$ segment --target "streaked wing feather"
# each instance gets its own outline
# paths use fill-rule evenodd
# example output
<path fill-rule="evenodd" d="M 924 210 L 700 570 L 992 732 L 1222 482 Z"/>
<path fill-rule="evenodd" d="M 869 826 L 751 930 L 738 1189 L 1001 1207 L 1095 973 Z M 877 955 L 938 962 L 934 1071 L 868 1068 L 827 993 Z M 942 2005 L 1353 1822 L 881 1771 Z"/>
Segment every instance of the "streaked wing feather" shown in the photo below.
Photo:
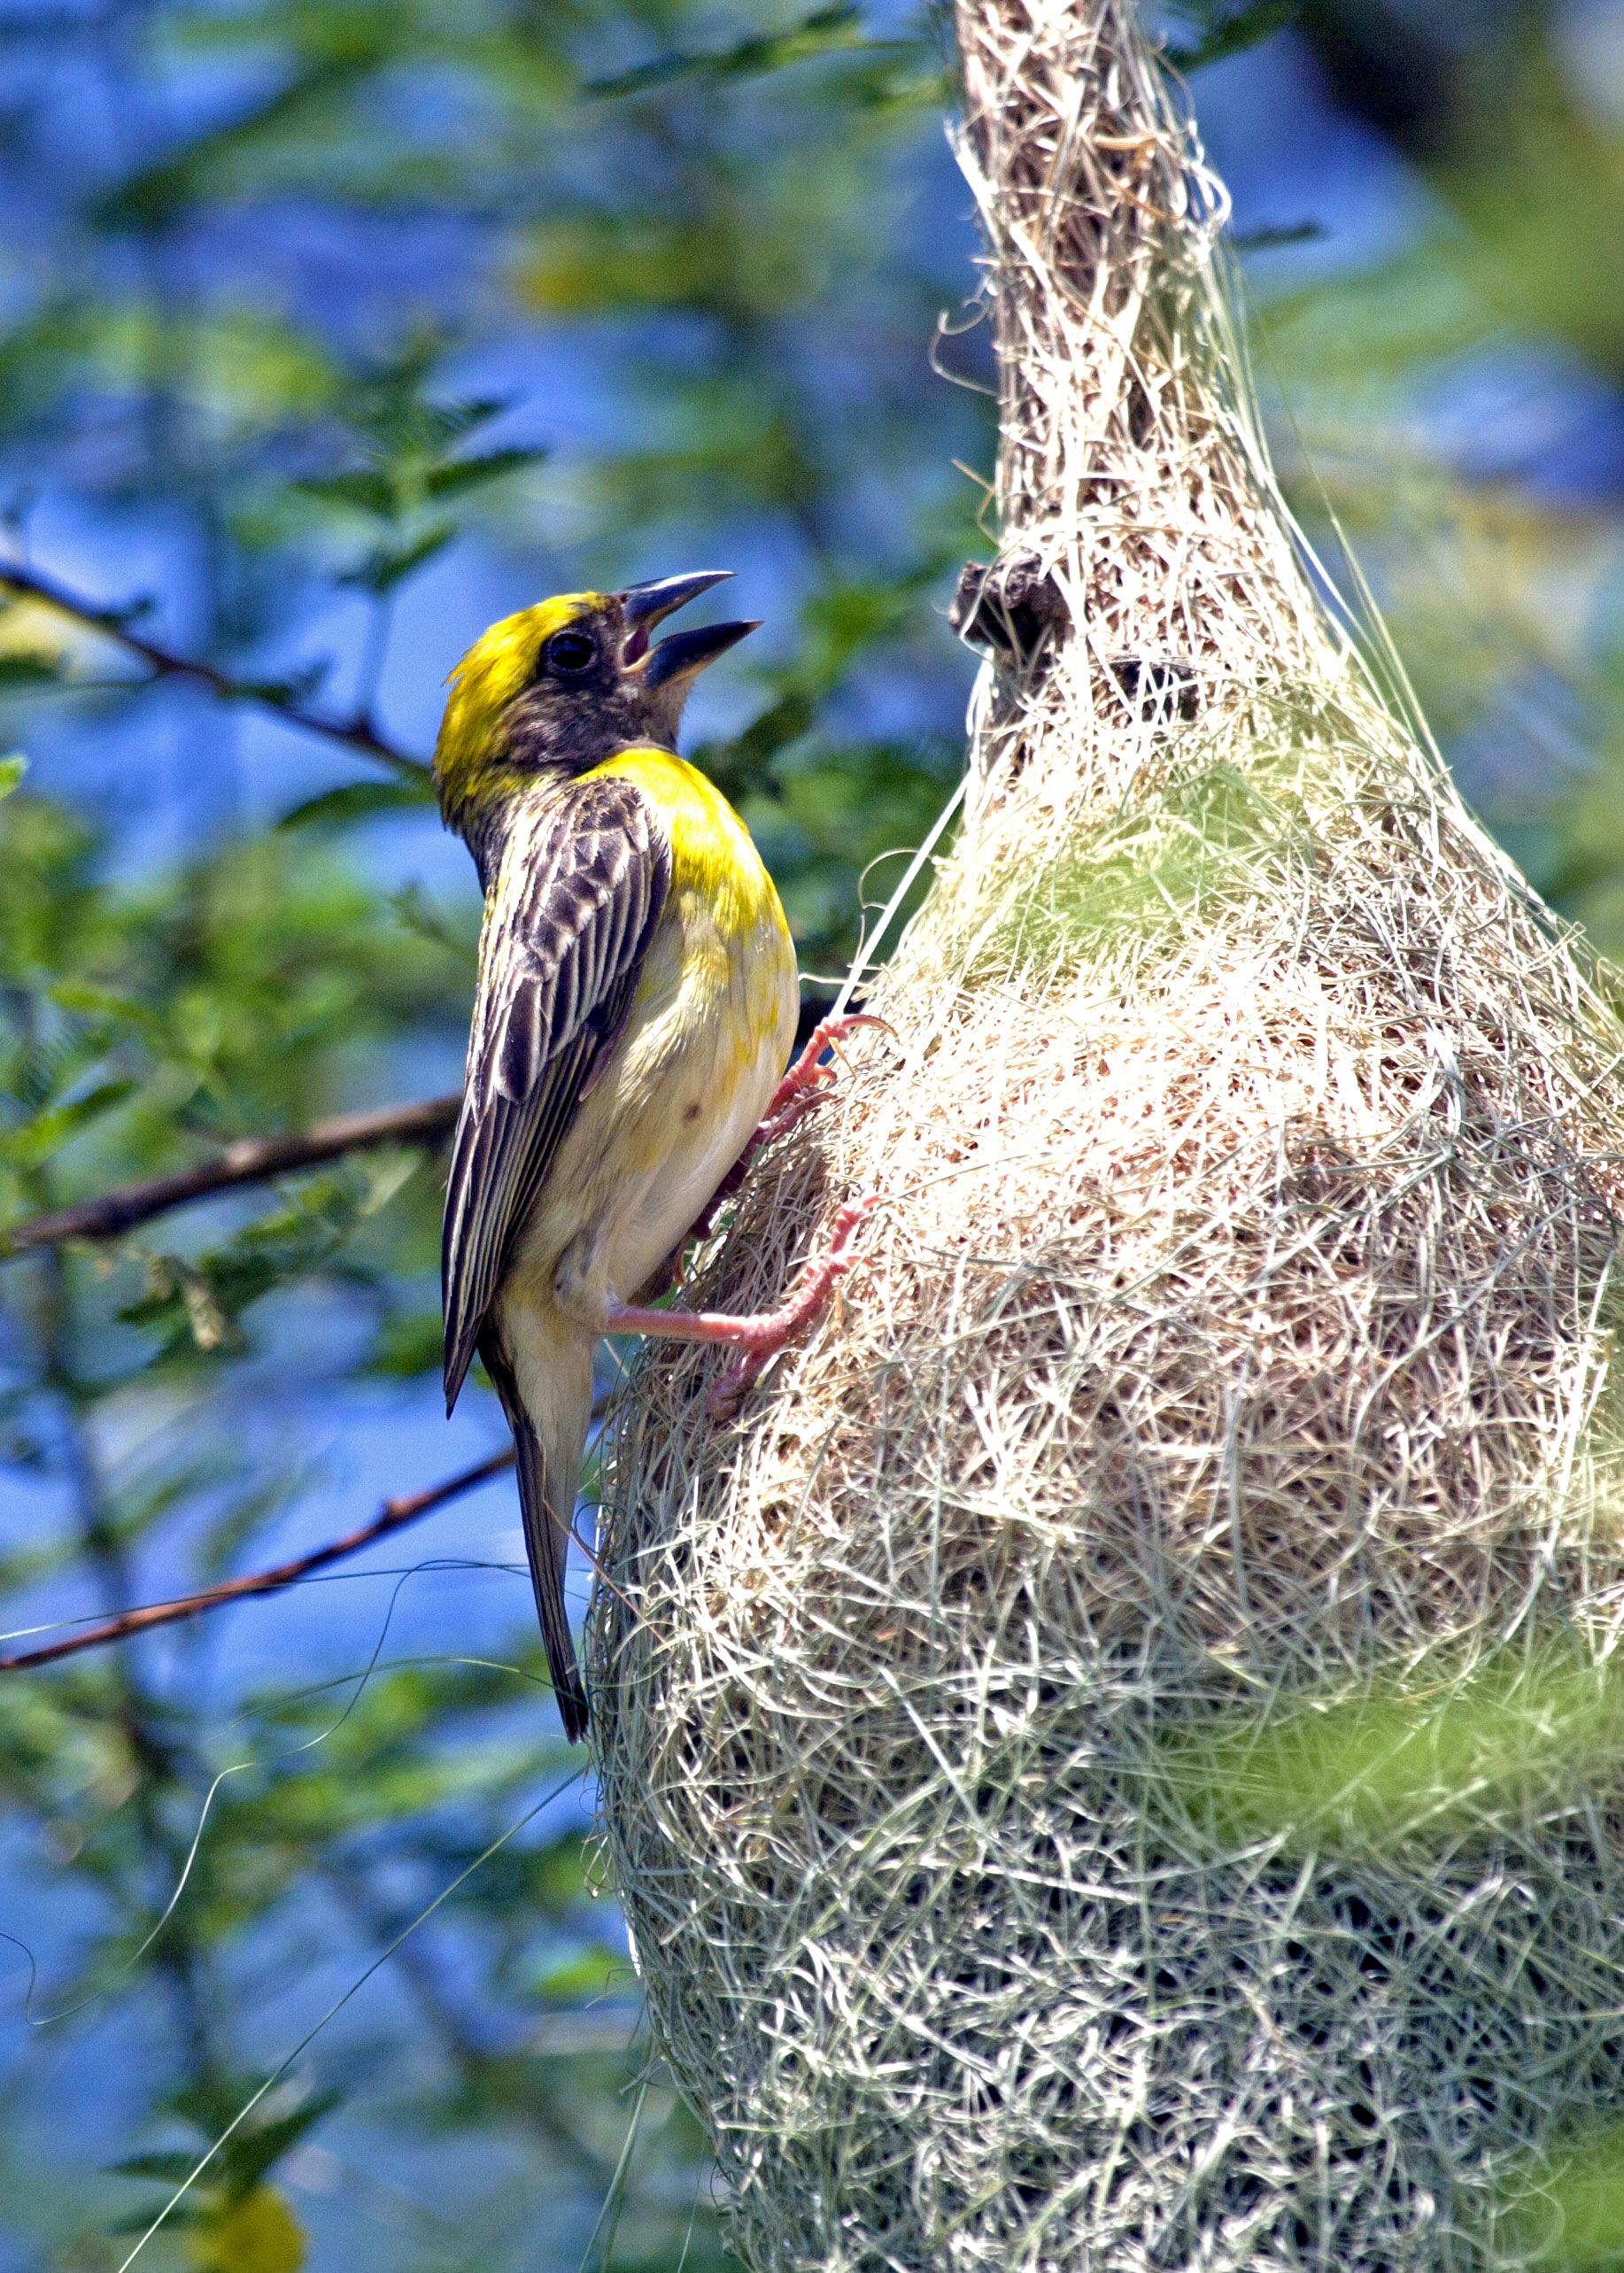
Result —
<path fill-rule="evenodd" d="M 580 1102 L 623 1027 L 669 882 L 669 852 L 653 811 L 633 785 L 613 777 L 578 780 L 516 823 L 487 905 L 463 1105 L 454 1135 L 445 1216 L 443 1257 L 447 1403 L 453 1403 L 511 1253 Z"/>

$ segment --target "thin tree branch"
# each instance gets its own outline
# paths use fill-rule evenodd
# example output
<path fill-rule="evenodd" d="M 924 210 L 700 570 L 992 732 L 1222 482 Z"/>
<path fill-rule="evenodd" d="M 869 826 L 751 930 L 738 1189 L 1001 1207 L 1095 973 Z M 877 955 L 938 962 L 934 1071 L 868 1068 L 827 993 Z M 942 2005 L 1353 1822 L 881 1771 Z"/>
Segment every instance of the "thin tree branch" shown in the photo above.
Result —
<path fill-rule="evenodd" d="M 367 715 L 345 720 L 305 707 L 269 685 L 235 678 L 203 660 L 182 655 L 148 640 L 131 629 L 126 616 L 45 576 L 14 565 L 0 565 L 0 589 L 16 597 L 38 600 L 116 642 L 147 665 L 155 678 L 184 678 L 205 686 L 222 700 L 254 702 L 290 725 L 338 742 L 386 765 L 403 777 L 420 780 L 428 771 L 423 763 L 384 740 Z"/>
<path fill-rule="evenodd" d="M 334 1562 L 355 1553 L 471 1490 L 513 1465 L 514 1455 L 510 1448 L 448 1480 L 415 1495 L 386 1500 L 373 1521 L 305 1555 L 271 1568 L 228 1581 L 190 1596 L 129 1610 L 67 1637 L 27 1652 L 0 1657 L 0 1673 L 35 1667 L 159 1627 L 182 1621 L 232 1602 L 280 1591 Z"/>
<path fill-rule="evenodd" d="M 222 1190 L 265 1180 L 382 1142 L 435 1144 L 452 1129 L 460 1102 L 460 1092 L 437 1098 L 331 1118 L 287 1136 L 242 1139 L 189 1170 L 121 1187 L 66 1208 L 28 1218 L 0 1233 L 0 1262 L 26 1251 L 75 1239 L 108 1239 L 162 1213 Z"/>

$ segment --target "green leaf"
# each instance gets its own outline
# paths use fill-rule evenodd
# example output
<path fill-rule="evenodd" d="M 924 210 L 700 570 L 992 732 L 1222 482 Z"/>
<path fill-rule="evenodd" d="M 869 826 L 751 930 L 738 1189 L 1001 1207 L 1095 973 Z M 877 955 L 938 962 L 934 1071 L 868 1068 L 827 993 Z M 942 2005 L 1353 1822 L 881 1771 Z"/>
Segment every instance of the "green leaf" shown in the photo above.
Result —
<path fill-rule="evenodd" d="M 105 2166 L 109 2174 L 177 2184 L 189 2177 L 197 2166 L 199 2158 L 195 2152 L 176 2150 L 138 2154 Z"/>
<path fill-rule="evenodd" d="M 872 41 L 858 35 L 862 14 L 859 5 L 843 4 L 820 8 L 782 34 L 749 37 L 723 50 L 673 52 L 622 73 L 584 82 L 582 96 L 599 100 L 637 95 L 685 79 L 719 84 L 762 75 L 830 51 L 900 51 L 921 44 L 911 41 Z"/>
<path fill-rule="evenodd" d="M 550 453 L 545 448 L 515 446 L 490 452 L 476 457 L 453 460 L 429 469 L 423 480 L 428 495 L 437 499 L 461 494 L 545 461 Z"/>
<path fill-rule="evenodd" d="M 1511 2246 L 1498 2252 L 1499 2262 L 1543 2267 L 1547 2273 L 1608 2273 L 1624 2261 L 1624 2124 L 1581 2116 L 1558 2130 L 1556 2138 L 1539 2153 L 1518 2160 L 1501 2180 L 1499 2230 Z"/>
<path fill-rule="evenodd" d="M 62 684 L 66 676 L 64 660 L 45 651 L 35 650 L 12 650 L 0 653 L 0 692 L 34 686 Z"/>
<path fill-rule="evenodd" d="M 600 1944 L 589 1947 L 544 1971 L 533 1983 L 534 1993 L 552 2004 L 577 2006 L 604 1996 L 618 1983 L 629 1985 L 630 1968 L 624 1952 Z"/>
<path fill-rule="evenodd" d="M 1152 1795 L 1157 1805 L 1170 1804 L 1222 1843 L 1239 1846 L 1265 1836 L 1321 1850 L 1372 1852 L 1422 1838 L 1453 1844 L 1466 1828 L 1523 1805 L 1556 1805 L 1554 1796 L 1598 1776 L 1612 1782 L 1624 1720 L 1624 1691 L 1611 1665 L 1563 1651 L 1527 1658 L 1511 1651 L 1452 1677 L 1445 1667 L 1418 1677 L 1374 1680 L 1344 1695 L 1284 1700 L 1263 1715 L 1236 1714 L 1172 1730 L 1161 1741 Z"/>
<path fill-rule="evenodd" d="M 402 927 L 428 942 L 455 955 L 460 963 L 470 966 L 476 959 L 476 947 L 469 934 L 458 931 L 437 909 L 418 880 L 414 879 L 389 896 L 388 903 Z"/>
<path fill-rule="evenodd" d="M 769 760 L 809 731 L 817 712 L 815 697 L 803 688 L 791 688 L 728 744 L 700 744 L 693 753 L 697 762 L 727 795 L 736 798 L 751 789 L 775 797 L 782 794 L 780 784 L 767 770 Z"/>
<path fill-rule="evenodd" d="M 422 780 L 398 778 L 384 782 L 363 781 L 340 785 L 304 801 L 280 817 L 276 826 L 282 830 L 313 828 L 336 829 L 380 812 L 432 807 L 436 800 L 431 777 L 425 772 Z"/>
<path fill-rule="evenodd" d="M 0 800 L 8 796 L 19 787 L 27 770 L 28 762 L 25 755 L 14 754 L 0 760 Z"/>
<path fill-rule="evenodd" d="M 290 2114 L 255 2130 L 236 2133 L 222 2149 L 228 2195 L 238 2200 L 251 2191 L 311 2129 L 341 2103 L 342 2093 L 332 2090 L 315 2094 Z"/>
<path fill-rule="evenodd" d="M 332 658 L 321 658 L 298 671 L 285 676 L 271 679 L 247 679 L 233 681 L 230 688 L 234 697 L 259 700 L 275 707 L 307 702 L 318 692 L 331 672 Z"/>
<path fill-rule="evenodd" d="M 375 468 L 349 469 L 327 476 L 301 479 L 290 484 L 296 491 L 325 502 L 346 506 L 385 519 L 392 517 L 397 508 L 397 484 L 389 473 Z"/>
<path fill-rule="evenodd" d="M 373 549 L 359 565 L 334 579 L 338 585 L 359 588 L 380 597 L 393 590 L 438 554 L 459 533 L 455 524 L 448 522 L 435 526 L 415 539 L 399 545 L 381 545 Z"/>
<path fill-rule="evenodd" d="M 171 224 L 201 199 L 240 157 L 274 133 L 281 132 L 347 90 L 386 58 L 381 43 L 375 39 L 350 51 L 325 56 L 298 73 L 262 103 L 226 125 L 201 134 L 166 158 L 138 170 L 95 203 L 92 218 L 104 228 L 152 231 Z"/>
<path fill-rule="evenodd" d="M 444 1334 L 441 1313 L 437 1310 L 398 1315 L 385 1321 L 361 1370 L 368 1374 L 397 1378 L 413 1378 L 440 1370 L 444 1357 Z"/>
<path fill-rule="evenodd" d="M 140 1036 L 151 1045 L 161 1043 L 162 1025 L 151 1006 L 135 995 L 85 980 L 63 978 L 49 988 L 49 999 L 61 1009 L 96 1022 L 102 1039 L 96 1042 L 97 1050 L 124 1033 Z"/>
<path fill-rule="evenodd" d="M 116 2238 L 144 2233 L 166 2207 L 165 2203 L 154 2201 L 148 2209 L 128 2214 L 106 2224 L 101 2230 L 110 2237 Z M 211 2214 L 206 2205 L 201 2202 L 194 2205 L 188 2197 L 168 2210 L 164 2221 L 164 2230 L 199 2227 L 206 2223 Z"/>
<path fill-rule="evenodd" d="M 407 430 L 418 439 L 419 445 L 437 455 L 511 409 L 516 398 L 506 396 L 439 401 L 417 401 L 411 406 Z"/>
<path fill-rule="evenodd" d="M 1222 0 L 1215 4 L 1180 11 L 1203 27 L 1202 36 L 1192 46 L 1171 45 L 1164 50 L 1165 61 L 1185 74 L 1261 43 L 1294 21 L 1301 12 L 1303 0 L 1254 0 L 1233 14 L 1223 13 Z"/>
<path fill-rule="evenodd" d="M 942 112 L 955 102 L 957 89 L 952 73 L 934 66 L 921 68 L 878 71 L 858 81 L 853 91 L 857 106 L 871 117 L 900 116 L 917 111 Z"/>
<path fill-rule="evenodd" d="M 128 1079 L 103 1081 L 85 1094 L 38 1115 L 9 1132 L 0 1140 L 0 1154 L 16 1168 L 36 1168 L 92 1122 L 115 1108 L 131 1094 L 136 1085 Z"/>
<path fill-rule="evenodd" d="M 1324 225 L 1311 220 L 1295 224 L 1267 226 L 1232 235 L 1231 241 L 1235 251 L 1243 253 L 1269 250 L 1325 239 L 1330 233 Z"/>
<path fill-rule="evenodd" d="M 350 1164 L 331 1174 L 310 1178 L 285 1196 L 283 1204 L 248 1225 L 233 1239 L 194 1261 L 153 1250 L 145 1254 L 146 1286 L 143 1295 L 116 1313 L 125 1322 L 165 1332 L 164 1357 L 179 1357 L 189 1347 L 208 1357 L 239 1352 L 246 1346 L 240 1321 L 249 1309 L 275 1289 L 327 1271 L 358 1224 L 386 1202 L 415 1164 L 417 1155 L 407 1154 Z"/>

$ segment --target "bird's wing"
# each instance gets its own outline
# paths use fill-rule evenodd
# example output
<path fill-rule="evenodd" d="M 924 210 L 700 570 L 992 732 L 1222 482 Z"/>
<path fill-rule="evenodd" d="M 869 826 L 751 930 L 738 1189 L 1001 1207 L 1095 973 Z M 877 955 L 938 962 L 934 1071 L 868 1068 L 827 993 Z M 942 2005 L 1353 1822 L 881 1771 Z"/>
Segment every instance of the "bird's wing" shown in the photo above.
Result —
<path fill-rule="evenodd" d="M 463 1102 L 453 1141 L 444 1223 L 445 1380 L 448 1409 L 460 1391 L 490 1305 L 544 1179 L 583 1095 L 624 1024 L 669 881 L 669 847 L 649 802 L 628 780 L 602 776 L 578 781 L 515 822 L 486 906 Z"/>

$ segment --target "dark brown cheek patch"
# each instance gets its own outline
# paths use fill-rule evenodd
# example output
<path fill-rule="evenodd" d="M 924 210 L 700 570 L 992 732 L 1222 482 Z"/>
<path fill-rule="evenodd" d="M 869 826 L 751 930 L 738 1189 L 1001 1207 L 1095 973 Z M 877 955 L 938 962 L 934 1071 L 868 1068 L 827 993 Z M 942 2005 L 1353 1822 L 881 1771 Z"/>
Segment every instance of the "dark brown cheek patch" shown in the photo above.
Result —
<path fill-rule="evenodd" d="M 545 682 L 531 688 L 514 703 L 506 720 L 507 755 L 514 766 L 530 769 L 557 765 L 578 772 L 607 755 L 623 737 L 617 718 L 621 705 L 597 687 L 565 690 Z"/>

